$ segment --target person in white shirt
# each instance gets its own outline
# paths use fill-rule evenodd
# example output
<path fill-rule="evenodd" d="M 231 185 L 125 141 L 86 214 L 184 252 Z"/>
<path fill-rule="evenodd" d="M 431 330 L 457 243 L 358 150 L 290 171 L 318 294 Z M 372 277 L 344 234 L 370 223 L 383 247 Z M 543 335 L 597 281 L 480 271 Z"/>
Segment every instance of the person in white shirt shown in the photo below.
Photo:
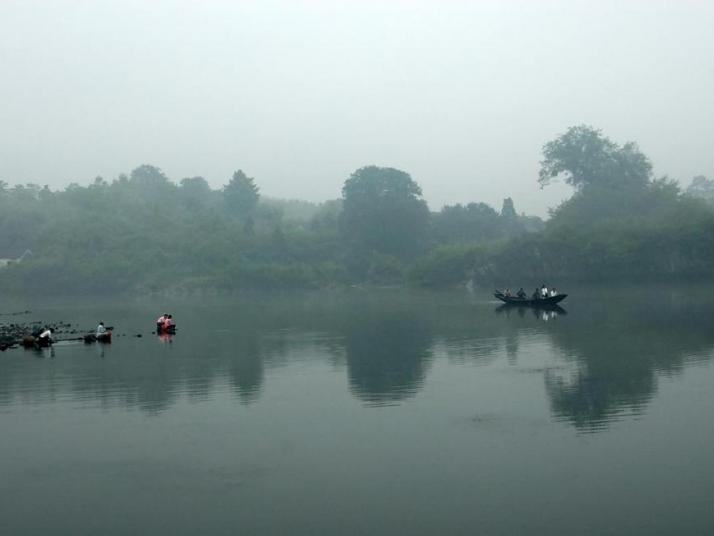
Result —
<path fill-rule="evenodd" d="M 54 329 L 52 328 L 46 328 L 38 337 L 38 339 L 42 339 L 44 341 L 52 342 L 53 340 L 53 336 Z"/>
<path fill-rule="evenodd" d="M 106 334 L 107 331 L 104 325 L 103 321 L 100 321 L 98 326 L 96 330 L 96 337 L 100 337 L 102 335 Z"/>
<path fill-rule="evenodd" d="M 548 297 L 548 291 L 547 287 L 543 284 L 541 288 L 541 297 L 545 298 Z"/>
<path fill-rule="evenodd" d="M 557 290 L 554 288 L 553 287 L 550 291 L 550 295 L 551 297 L 555 297 L 557 294 Z"/>

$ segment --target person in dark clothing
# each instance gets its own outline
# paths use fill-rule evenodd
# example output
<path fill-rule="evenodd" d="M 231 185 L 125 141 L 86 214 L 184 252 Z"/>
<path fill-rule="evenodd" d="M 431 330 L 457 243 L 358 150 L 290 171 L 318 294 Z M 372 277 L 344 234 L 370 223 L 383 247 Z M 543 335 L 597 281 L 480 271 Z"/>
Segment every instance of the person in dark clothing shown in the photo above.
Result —
<path fill-rule="evenodd" d="M 517 293 L 517 297 L 521 299 L 525 299 L 526 298 L 526 294 L 523 288 L 521 287 L 518 291 Z"/>

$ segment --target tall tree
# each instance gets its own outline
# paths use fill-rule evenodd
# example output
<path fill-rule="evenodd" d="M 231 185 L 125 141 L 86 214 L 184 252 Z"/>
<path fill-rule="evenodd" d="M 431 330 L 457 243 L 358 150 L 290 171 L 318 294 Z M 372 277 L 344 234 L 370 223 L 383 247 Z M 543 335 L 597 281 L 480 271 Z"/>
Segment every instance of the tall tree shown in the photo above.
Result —
<path fill-rule="evenodd" d="M 485 242 L 496 238 L 503 233 L 504 226 L 496 210 L 484 203 L 470 203 L 465 206 L 460 204 L 449 206 L 444 206 L 441 211 L 432 215 L 431 234 L 437 243 L 468 243 Z"/>
<path fill-rule="evenodd" d="M 207 207 L 210 202 L 211 190 L 207 181 L 203 177 L 197 176 L 195 177 L 185 178 L 180 181 L 179 198 L 184 206 L 191 210 L 199 210 Z"/>
<path fill-rule="evenodd" d="M 690 185 L 686 191 L 688 195 L 706 200 L 710 202 L 714 202 L 714 180 L 707 179 L 707 177 L 702 175 L 693 177 Z"/>
<path fill-rule="evenodd" d="M 420 187 L 406 172 L 395 169 L 370 166 L 356 170 L 345 182 L 342 190 L 343 196 L 343 210 L 340 220 L 341 229 L 345 237 L 355 246 L 363 251 L 374 251 L 388 255 L 407 256 L 417 252 L 423 245 L 429 222 L 429 212 Z"/>
<path fill-rule="evenodd" d="M 517 220 L 518 217 L 514 205 L 512 198 L 508 197 L 503 200 L 502 206 L 501 213 L 500 212 L 501 217 L 507 220 Z"/>
<path fill-rule="evenodd" d="M 565 178 L 565 182 L 579 190 L 594 187 L 643 189 L 650 180 L 652 172 L 651 162 L 639 149 L 635 143 L 629 142 L 621 146 L 602 135 L 601 131 L 585 125 L 570 127 L 566 133 L 547 143 L 543 148 L 543 157 L 538 180 L 542 187 L 561 176 Z"/>
<path fill-rule="evenodd" d="M 233 174 L 232 178 L 224 188 L 223 193 L 225 204 L 228 211 L 242 218 L 249 218 L 258 203 L 260 196 L 258 187 L 256 186 L 253 178 L 247 176 L 243 171 L 239 169 Z"/>
<path fill-rule="evenodd" d="M 145 164 L 136 168 L 131 172 L 129 180 L 135 185 L 147 188 L 161 187 L 168 184 L 169 182 L 168 178 L 160 168 L 150 165 Z"/>

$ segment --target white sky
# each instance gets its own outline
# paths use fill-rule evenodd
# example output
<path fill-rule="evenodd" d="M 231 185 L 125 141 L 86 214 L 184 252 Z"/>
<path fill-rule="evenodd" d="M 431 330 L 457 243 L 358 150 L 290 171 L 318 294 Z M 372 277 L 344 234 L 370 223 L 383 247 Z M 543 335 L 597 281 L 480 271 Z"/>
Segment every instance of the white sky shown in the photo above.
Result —
<path fill-rule="evenodd" d="M 201 174 L 219 188 L 238 167 L 255 178 L 264 195 L 318 201 L 338 197 L 343 182 L 357 167 L 372 164 L 402 168 L 420 183 L 432 210 L 446 203 L 485 201 L 499 208 L 503 197 L 513 196 L 517 210 L 543 215 L 570 191 L 560 184 L 541 191 L 536 183 L 541 146 L 573 124 L 589 123 L 618 142 L 635 140 L 654 163 L 656 175 L 668 174 L 686 184 L 696 174 L 714 175 L 714 1 L 434 1 L 138 1 L 0 0 L 0 179 L 12 183 L 32 181 L 58 189 L 73 181 L 84 185 L 100 174 L 109 180 L 145 162 L 161 167 L 173 180 Z"/>

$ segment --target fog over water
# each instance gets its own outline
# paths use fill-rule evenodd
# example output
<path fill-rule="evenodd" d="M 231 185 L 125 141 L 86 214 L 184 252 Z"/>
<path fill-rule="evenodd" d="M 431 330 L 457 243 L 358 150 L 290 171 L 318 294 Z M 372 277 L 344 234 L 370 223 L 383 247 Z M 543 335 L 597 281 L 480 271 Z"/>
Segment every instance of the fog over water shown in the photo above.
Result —
<path fill-rule="evenodd" d="M 446 203 L 483 201 L 499 207 L 503 197 L 512 196 L 518 211 L 542 215 L 571 192 L 563 184 L 540 191 L 536 181 L 542 145 L 575 124 L 592 124 L 620 142 L 634 139 L 652 160 L 656 176 L 667 174 L 686 185 L 694 174 L 714 175 L 709 143 L 714 136 L 712 38 L 714 4 L 702 1 L 553 2 L 318 2 L 63 1 L 47 2 L 4 0 L 0 5 L 0 179 L 12 183 L 32 181 L 58 189 L 72 182 L 87 184 L 98 174 L 110 179 L 145 162 L 159 166 L 174 180 L 201 174 L 215 189 L 226 183 L 238 167 L 255 177 L 264 195 L 318 201 L 338 197 L 344 180 L 358 167 L 373 164 L 407 170 L 421 186 L 433 211 Z"/>

